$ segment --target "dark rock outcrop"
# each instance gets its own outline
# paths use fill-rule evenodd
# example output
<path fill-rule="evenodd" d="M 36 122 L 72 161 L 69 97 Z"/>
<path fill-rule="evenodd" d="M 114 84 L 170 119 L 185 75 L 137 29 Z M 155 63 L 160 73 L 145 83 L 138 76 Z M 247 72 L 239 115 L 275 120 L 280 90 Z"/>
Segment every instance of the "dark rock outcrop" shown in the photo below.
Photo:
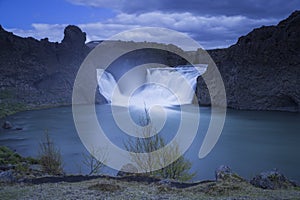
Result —
<path fill-rule="evenodd" d="M 33 38 L 23 38 L 6 31 L 0 26 L 0 94 L 0 107 L 10 107 L 5 104 L 13 105 L 20 104 L 25 108 L 44 106 L 50 106 L 71 104 L 72 93 L 74 81 L 78 70 L 81 64 L 88 54 L 96 45 L 88 46 L 85 44 L 86 34 L 77 27 L 69 24 L 64 31 L 64 37 L 61 43 L 57 43 L 49 42 L 47 38 L 43 39 L 39 41 Z M 186 64 L 185 60 L 167 51 L 161 51 L 149 48 L 142 51 L 134 51 L 124 55 L 117 59 L 109 68 L 112 70 L 117 66 L 119 70 L 128 66 L 125 65 L 135 66 L 151 62 L 159 62 L 171 66 L 175 66 L 181 64 Z M 97 92 L 95 101 L 98 103 L 104 103 L 105 99 Z M 127 45 L 140 45 L 143 43 L 125 42 L 118 42 Z M 167 47 L 182 50 L 172 45 L 167 45 Z M 117 41 L 107 41 L 113 43 Z"/>
<path fill-rule="evenodd" d="M 260 173 L 260 174 L 255 176 L 250 182 L 250 183 L 256 187 L 258 187 L 264 189 L 273 189 L 271 190 L 280 189 L 286 189 L 290 187 L 295 187 L 296 185 L 295 183 L 291 181 L 285 176 L 275 169 L 275 170 L 268 171 Z"/>
<path fill-rule="evenodd" d="M 212 50 L 208 51 L 218 67 L 223 79 L 225 85 L 228 104 L 229 107 L 237 109 L 264 110 L 278 110 L 300 112 L 300 30 L 300 11 L 296 11 L 286 19 L 282 21 L 276 26 L 264 26 L 254 30 L 247 35 L 240 37 L 237 43 L 227 49 Z M 208 92 L 198 89 L 197 95 L 200 104 L 206 105 L 210 104 Z M 201 78 L 198 82 L 198 88 L 206 88 Z"/>
<path fill-rule="evenodd" d="M 4 30 L 1 26 L 0 29 L 0 87 L 1 97 L 1 103 L 9 102 L 10 103 L 19 103 L 30 106 L 53 105 L 70 104 L 73 84 L 77 71 L 83 60 L 89 52 L 89 48 L 85 44 L 85 33 L 75 26 L 69 26 L 65 28 L 65 36 L 61 43 L 55 43 L 49 42 L 47 38 L 43 39 L 39 41 L 33 38 L 22 38 Z"/>

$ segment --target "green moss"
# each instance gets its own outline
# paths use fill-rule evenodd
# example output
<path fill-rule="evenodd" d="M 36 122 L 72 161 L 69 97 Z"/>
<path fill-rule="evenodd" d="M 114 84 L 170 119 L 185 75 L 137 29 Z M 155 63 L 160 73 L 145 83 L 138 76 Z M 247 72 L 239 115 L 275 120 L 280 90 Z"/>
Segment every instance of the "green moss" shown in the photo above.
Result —
<path fill-rule="evenodd" d="M 27 172 L 30 164 L 38 164 L 39 162 L 38 160 L 31 157 L 25 158 L 21 156 L 17 153 L 5 146 L 0 146 L 0 165 L 15 165 L 17 171 L 22 172 Z"/>
<path fill-rule="evenodd" d="M 0 164 L 3 165 L 12 164 L 12 165 L 20 163 L 21 162 L 25 160 L 18 154 L 7 147 L 3 146 L 0 146 Z"/>
<path fill-rule="evenodd" d="M 27 109 L 27 106 L 25 104 L 21 103 L 15 103 L 3 102 L 1 103 L 0 104 L 0 118 L 2 118 L 6 116 L 11 115 L 18 112 L 23 111 Z"/>
<path fill-rule="evenodd" d="M 293 188 L 297 191 L 300 191 L 300 187 L 298 186 L 297 186 Z"/>
<path fill-rule="evenodd" d="M 11 99 L 15 97 L 16 96 L 16 92 L 15 88 L 6 88 L 8 89 L 1 90 L 0 93 L 0 99 Z"/>

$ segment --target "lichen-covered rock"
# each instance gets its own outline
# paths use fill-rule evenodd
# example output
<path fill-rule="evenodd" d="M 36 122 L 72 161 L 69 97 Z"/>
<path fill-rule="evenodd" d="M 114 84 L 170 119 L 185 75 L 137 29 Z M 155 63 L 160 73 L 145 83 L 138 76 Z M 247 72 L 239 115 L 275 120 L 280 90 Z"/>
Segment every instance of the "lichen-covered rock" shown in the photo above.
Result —
<path fill-rule="evenodd" d="M 246 181 L 243 178 L 236 174 L 237 173 L 232 172 L 231 168 L 225 165 L 222 165 L 216 169 L 215 172 L 215 177 L 216 181 L 221 182 L 219 181 L 224 181 L 237 182 Z"/>
<path fill-rule="evenodd" d="M 223 180 L 232 175 L 232 171 L 229 167 L 225 165 L 222 165 L 215 170 L 215 175 L 216 181 Z"/>
<path fill-rule="evenodd" d="M 256 187 L 257 187 L 265 189 L 273 189 L 271 190 L 280 189 L 285 189 L 287 188 L 296 186 L 296 184 L 290 180 L 276 169 L 273 170 L 264 172 L 263 172 L 256 176 L 249 182 Z"/>

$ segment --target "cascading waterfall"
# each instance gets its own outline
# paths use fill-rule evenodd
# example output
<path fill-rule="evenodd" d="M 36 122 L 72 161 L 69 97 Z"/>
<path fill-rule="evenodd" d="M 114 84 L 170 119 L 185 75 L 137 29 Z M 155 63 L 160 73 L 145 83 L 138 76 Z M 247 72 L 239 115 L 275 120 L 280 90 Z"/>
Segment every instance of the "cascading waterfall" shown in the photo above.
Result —
<path fill-rule="evenodd" d="M 198 75 L 199 76 L 205 72 L 207 65 L 197 65 L 196 67 L 189 65 L 184 66 L 159 68 L 146 68 L 147 71 L 144 85 L 136 85 L 132 93 L 128 95 L 123 94 L 112 74 L 102 69 L 97 69 L 97 77 L 99 88 L 99 92 L 105 97 L 107 101 L 113 105 L 126 106 L 145 106 L 143 105 L 151 106 L 155 105 L 166 106 L 188 104 L 192 103 L 196 85 Z M 128 83 L 128 87 L 132 87 L 132 84 Z M 142 74 L 138 74 L 138 76 L 142 76 Z"/>

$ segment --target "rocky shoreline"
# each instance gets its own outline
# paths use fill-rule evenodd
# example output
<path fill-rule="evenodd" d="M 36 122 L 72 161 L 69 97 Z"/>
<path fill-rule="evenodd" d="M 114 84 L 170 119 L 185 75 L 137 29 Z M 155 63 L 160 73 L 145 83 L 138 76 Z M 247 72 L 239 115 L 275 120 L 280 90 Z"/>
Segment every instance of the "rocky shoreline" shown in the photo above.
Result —
<path fill-rule="evenodd" d="M 289 179 L 277 170 L 273 170 L 257 174 L 250 182 L 235 173 L 227 166 L 221 165 L 215 172 L 215 180 L 211 180 L 194 182 L 184 182 L 139 174 L 128 174 L 120 176 L 96 175 L 60 175 L 58 176 L 46 174 L 39 165 L 37 160 L 30 158 L 23 158 L 14 152 L 5 147 L 1 147 L 0 156 L 0 193 L 1 199 L 38 199 L 42 198 L 61 199 L 150 199 L 246 199 L 297 199 L 300 195 L 300 189 L 299 185 Z"/>
<path fill-rule="evenodd" d="M 258 199 L 298 199 L 300 195 L 300 187 L 284 183 L 280 188 L 265 189 L 255 186 L 237 175 L 221 172 L 219 178 L 214 181 L 204 181 L 193 183 L 182 183 L 170 180 L 162 180 L 157 178 L 134 175 L 122 177 L 98 176 L 85 176 L 79 175 L 75 176 L 53 177 L 45 177 L 32 179 L 20 182 L 10 183 L 0 183 L 1 188 L 0 193 L 2 199 L 239 199 L 243 200 Z M 277 177 L 272 177 L 273 181 Z"/>

